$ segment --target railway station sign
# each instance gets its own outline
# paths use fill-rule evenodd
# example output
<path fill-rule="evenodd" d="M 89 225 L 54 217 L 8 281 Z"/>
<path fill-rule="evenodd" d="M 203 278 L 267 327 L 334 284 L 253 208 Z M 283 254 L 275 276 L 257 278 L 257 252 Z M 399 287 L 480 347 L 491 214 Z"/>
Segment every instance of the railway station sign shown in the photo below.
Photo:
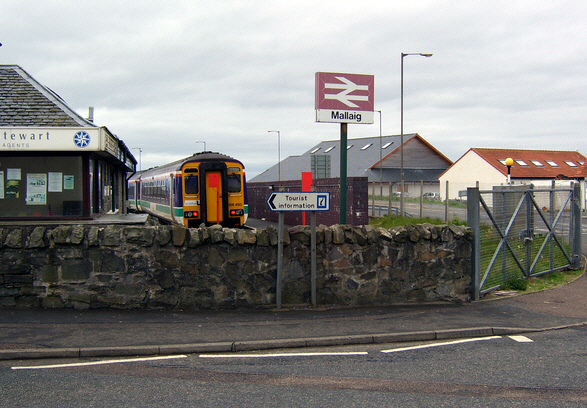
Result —
<path fill-rule="evenodd" d="M 278 212 L 307 211 L 330 211 L 330 192 L 274 192 L 267 198 L 267 203 L 271 211 Z"/>
<path fill-rule="evenodd" d="M 315 100 L 316 122 L 370 124 L 374 123 L 374 75 L 322 72 L 315 73 Z"/>

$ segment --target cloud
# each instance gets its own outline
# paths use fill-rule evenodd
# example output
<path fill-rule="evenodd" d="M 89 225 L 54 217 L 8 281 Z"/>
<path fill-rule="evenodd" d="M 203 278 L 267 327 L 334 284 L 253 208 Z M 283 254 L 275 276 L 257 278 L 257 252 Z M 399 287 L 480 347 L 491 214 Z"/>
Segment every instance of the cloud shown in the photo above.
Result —
<path fill-rule="evenodd" d="M 0 6 L 4 19 L 0 32 L 0 63 L 18 63 L 35 78 L 58 93 L 84 117 L 89 106 L 96 106 L 95 123 L 106 126 L 129 146 L 142 148 L 143 167 L 159 165 L 202 149 L 201 139 L 207 141 L 207 148 L 237 157 L 247 165 L 250 177 L 277 163 L 277 143 L 268 130 L 281 130 L 282 156 L 301 154 L 319 141 L 340 137 L 337 125 L 313 123 L 314 72 L 325 71 L 375 74 L 375 108 L 382 111 L 382 130 L 386 135 L 400 132 L 400 52 L 433 52 L 433 58 L 405 57 L 404 62 L 404 132 L 417 132 L 454 161 L 471 147 L 499 147 L 586 150 L 582 132 L 587 126 L 586 90 L 587 28 L 587 4 L 581 1 L 517 2 L 489 0 L 484 2 L 438 1 L 385 2 L 315 1 L 136 1 L 127 0 L 92 2 L 66 1 L 37 2 L 34 7 L 22 1 L 6 0 Z M 378 114 L 374 125 L 350 126 L 349 137 L 364 137 L 379 134 Z"/>

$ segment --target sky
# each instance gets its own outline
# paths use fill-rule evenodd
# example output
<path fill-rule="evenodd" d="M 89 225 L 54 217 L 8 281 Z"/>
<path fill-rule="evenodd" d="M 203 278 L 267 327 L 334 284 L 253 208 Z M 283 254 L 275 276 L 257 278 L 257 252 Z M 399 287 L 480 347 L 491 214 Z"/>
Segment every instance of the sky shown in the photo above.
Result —
<path fill-rule="evenodd" d="M 215 0 L 158 1 L 114 0 L 2 0 L 0 7 L 0 64 L 17 64 L 44 85 L 56 92 L 77 112 L 87 118 L 89 105 L 94 107 L 94 123 L 107 128 L 125 142 L 144 169 L 167 163 L 205 149 L 230 155 L 244 162 L 249 179 L 277 163 L 279 156 L 300 155 L 322 140 L 339 140 L 340 124 L 315 122 L 314 93 L 316 72 L 374 74 L 375 86 L 375 123 L 349 125 L 348 138 L 379 136 L 380 128 L 384 135 L 400 134 L 401 53 L 433 53 L 432 58 L 404 57 L 404 133 L 418 133 L 453 162 L 473 147 L 524 149 L 577 150 L 587 155 L 587 7 L 585 0 L 486 0 L 482 1 L 424 0 L 349 1 Z"/>

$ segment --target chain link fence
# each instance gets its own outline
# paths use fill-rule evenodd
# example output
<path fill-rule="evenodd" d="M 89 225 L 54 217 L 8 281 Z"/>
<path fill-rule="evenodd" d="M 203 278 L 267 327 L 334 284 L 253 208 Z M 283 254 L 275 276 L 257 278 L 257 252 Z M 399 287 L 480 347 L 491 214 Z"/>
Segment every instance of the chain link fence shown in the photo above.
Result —
<path fill-rule="evenodd" d="M 468 224 L 474 231 L 472 276 L 474 296 L 476 300 L 484 294 L 501 287 L 511 280 L 524 279 L 567 268 L 578 268 L 580 261 L 581 227 L 580 190 L 578 184 L 568 188 L 535 188 L 531 185 L 501 186 L 489 190 L 467 189 L 468 210 Z"/>

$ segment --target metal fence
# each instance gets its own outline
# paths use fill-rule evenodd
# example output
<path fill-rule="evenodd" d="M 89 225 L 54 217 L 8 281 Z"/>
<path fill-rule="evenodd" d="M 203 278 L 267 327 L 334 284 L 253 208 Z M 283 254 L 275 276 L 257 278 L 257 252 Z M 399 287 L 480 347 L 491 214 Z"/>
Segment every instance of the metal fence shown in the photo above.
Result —
<path fill-rule="evenodd" d="M 467 212 L 468 224 L 474 231 L 472 280 L 473 296 L 476 301 L 484 294 L 499 288 L 512 279 L 524 279 L 567 268 L 578 268 L 580 264 L 581 238 L 580 186 L 576 184 L 570 188 L 534 188 L 530 185 L 510 186 L 501 186 L 488 190 L 482 191 L 477 188 L 467 188 Z"/>

